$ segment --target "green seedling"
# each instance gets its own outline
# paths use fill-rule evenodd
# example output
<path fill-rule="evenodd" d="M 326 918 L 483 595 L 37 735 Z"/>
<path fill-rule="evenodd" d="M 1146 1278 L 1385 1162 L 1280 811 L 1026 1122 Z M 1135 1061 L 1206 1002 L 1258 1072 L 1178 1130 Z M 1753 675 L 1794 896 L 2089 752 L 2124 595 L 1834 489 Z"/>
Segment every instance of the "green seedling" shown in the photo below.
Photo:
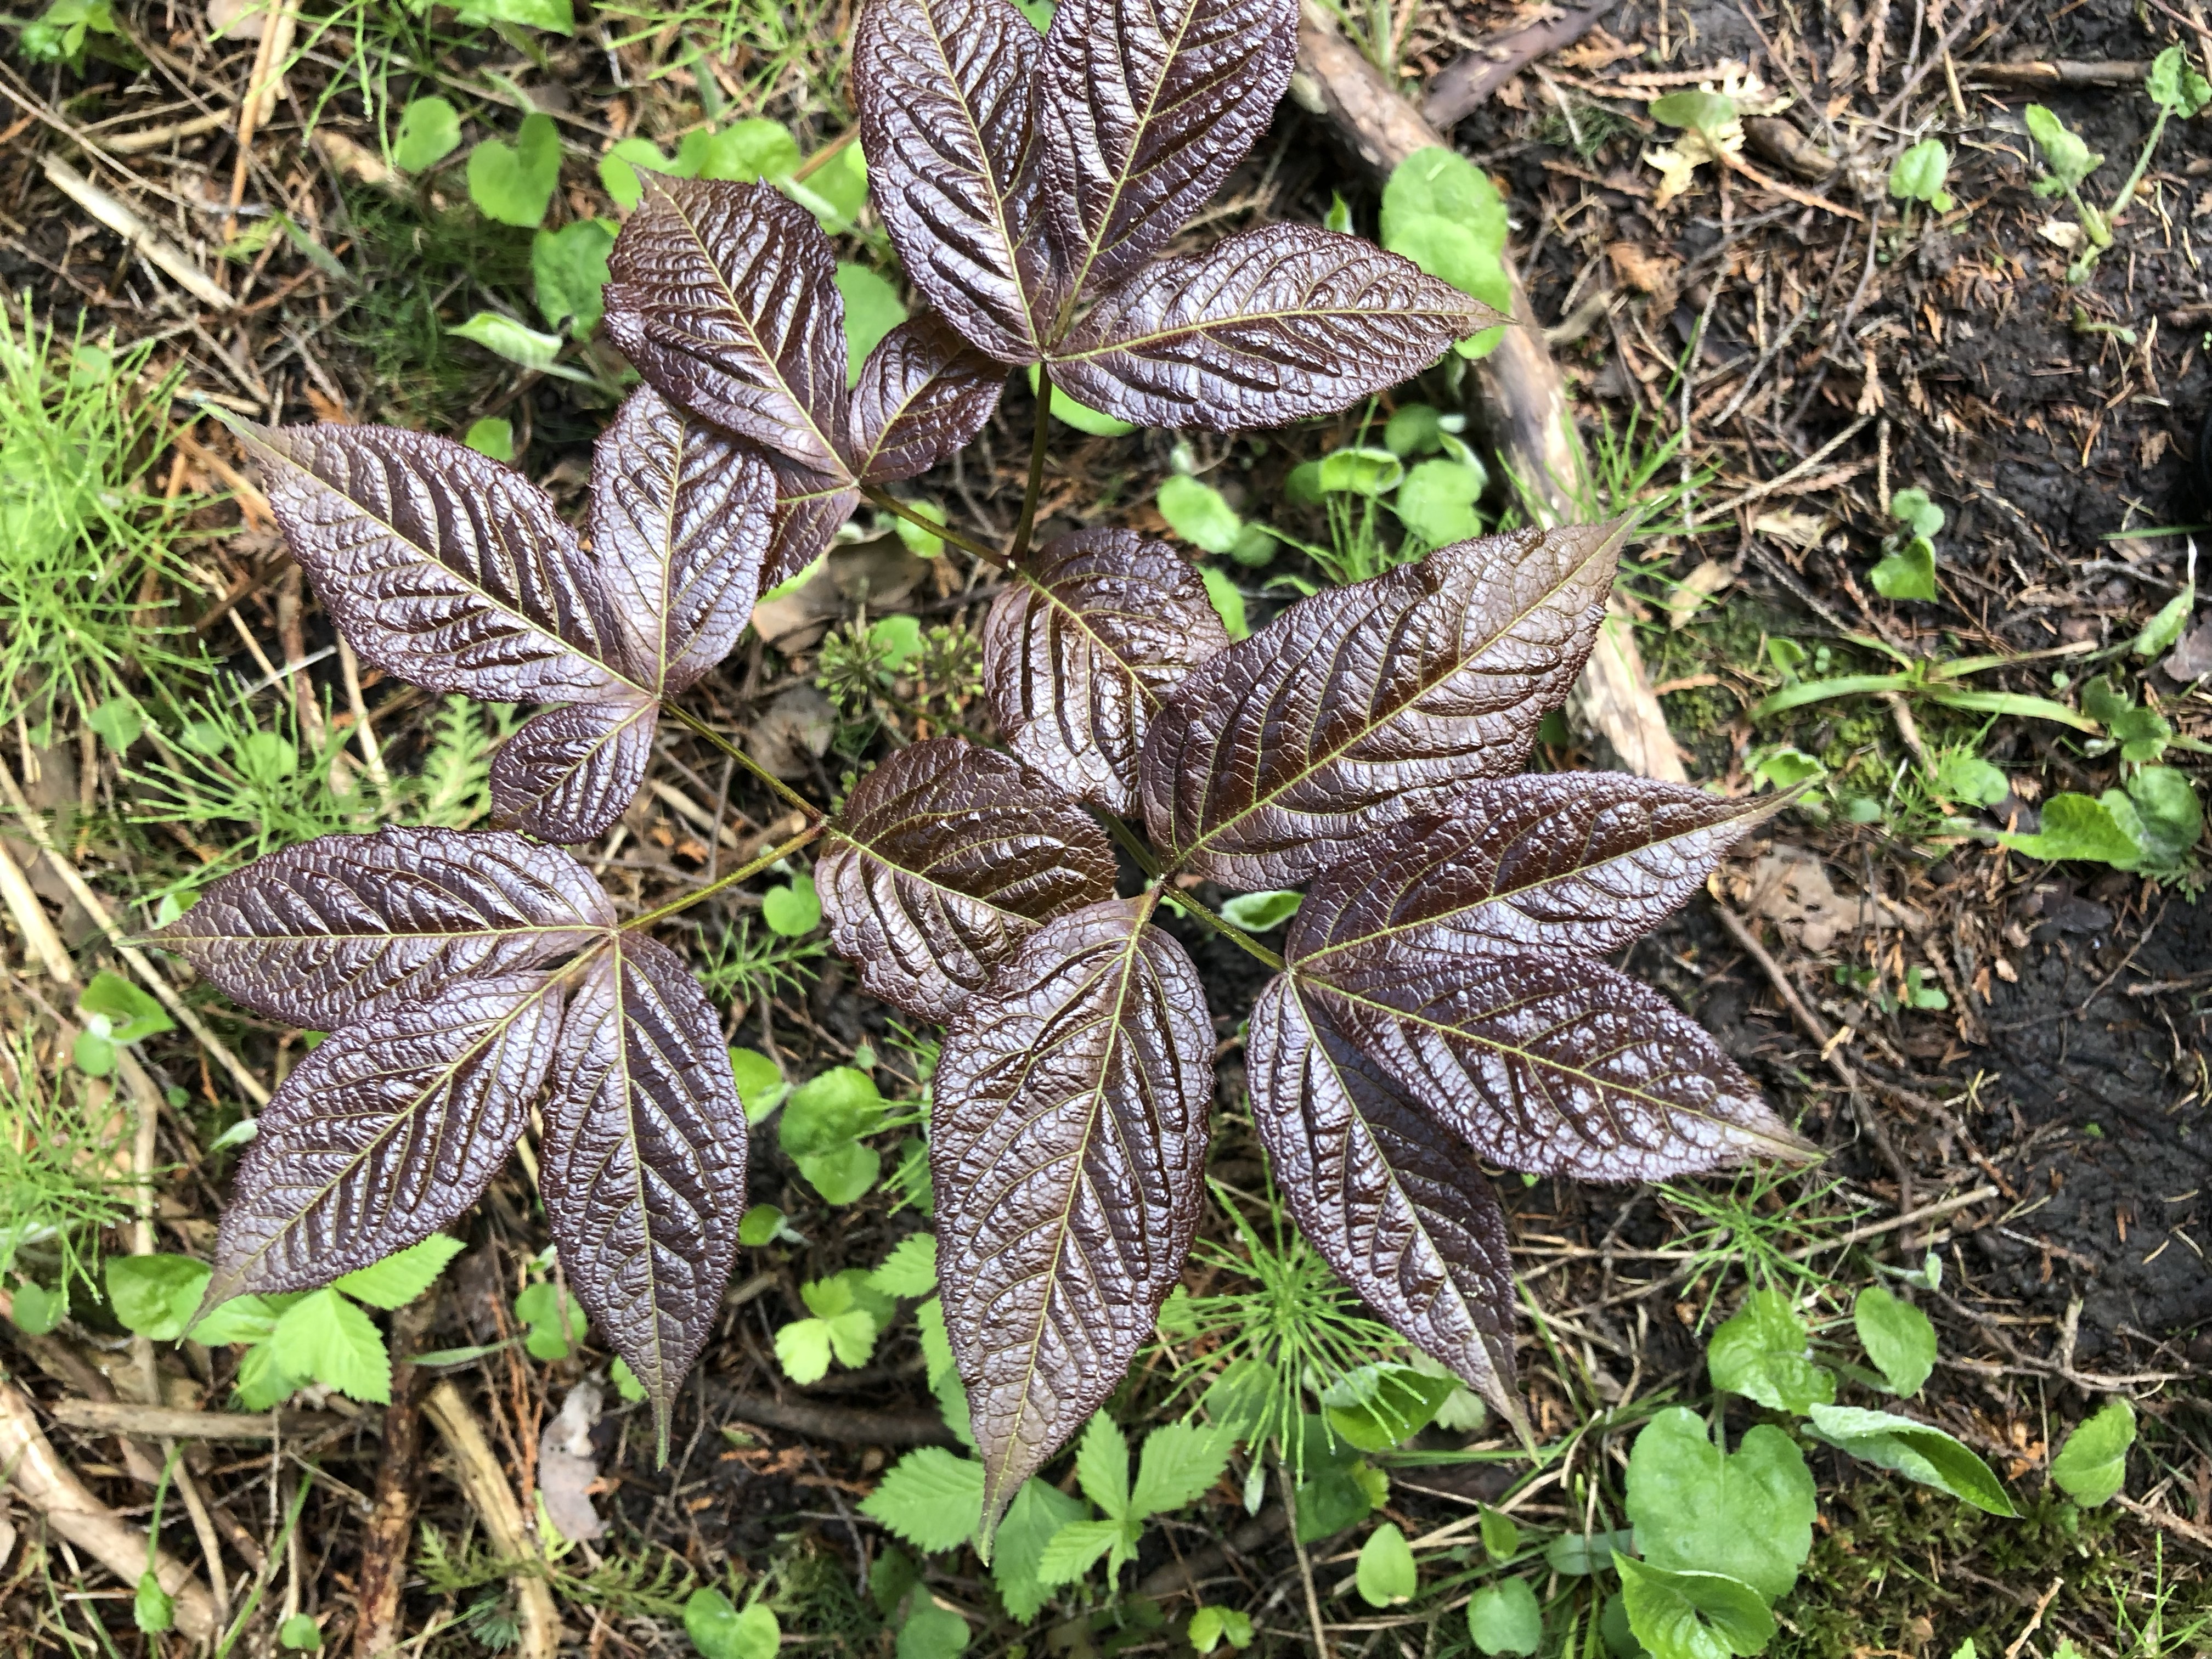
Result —
<path fill-rule="evenodd" d="M 538 230 L 532 238 L 532 264 L 535 301 L 549 326 L 580 341 L 590 336 L 603 313 L 602 291 L 609 279 L 608 258 L 618 227 L 604 219 L 584 219 L 551 231 Z"/>
<path fill-rule="evenodd" d="M 784 1106 L 779 1125 L 779 1144 L 804 1178 L 826 1202 L 838 1206 L 854 1202 L 873 1188 L 882 1171 L 881 1157 L 863 1138 L 892 1125 L 890 1103 L 883 1099 L 871 1074 L 856 1067 L 829 1068 L 795 1091 Z"/>
<path fill-rule="evenodd" d="M 2197 71 L 2180 46 L 2166 47 L 2154 60 L 2146 77 L 2145 90 L 2158 112 L 2133 169 L 2107 208 L 2096 208 L 2083 198 L 2080 187 L 2105 161 L 2045 106 L 2029 105 L 2024 113 L 2027 129 L 2045 168 L 2045 175 L 2034 187 L 2038 196 L 2064 196 L 2078 216 L 2070 242 L 2078 252 L 2066 275 L 2071 283 L 2085 282 L 2113 240 L 2112 228 L 2131 204 L 2170 119 L 2195 117 L 2212 99 L 2212 85 Z"/>
<path fill-rule="evenodd" d="M 115 1070 L 117 1050 L 176 1028 L 175 1024 L 160 1001 L 136 985 L 107 970 L 100 970 L 87 986 L 78 999 L 77 1010 L 83 1024 L 73 1047 L 72 1060 L 77 1069 L 92 1077 L 106 1077 Z"/>
<path fill-rule="evenodd" d="M 878 1338 L 896 1311 L 894 1297 L 875 1288 L 866 1270 L 848 1269 L 831 1278 L 803 1285 L 800 1293 L 812 1316 L 781 1326 L 775 1335 L 777 1360 L 787 1376 L 802 1386 L 818 1382 L 830 1370 L 832 1360 L 851 1370 L 866 1364 L 873 1353 Z"/>
<path fill-rule="evenodd" d="M 822 907 L 811 874 L 795 874 L 787 884 L 768 890 L 762 897 L 762 918 L 775 933 L 788 939 L 802 939 L 813 933 L 822 923 Z"/>
<path fill-rule="evenodd" d="M 1502 262 L 1508 227 L 1504 204 L 1487 176 L 1455 150 L 1433 147 L 1418 150 L 1395 167 L 1382 193 L 1379 240 L 1384 247 L 1413 260 L 1424 270 L 1504 313 L 1512 311 L 1512 285 Z M 1493 350 L 1505 331 L 1503 325 L 1482 331 L 1457 345 L 1462 357 L 1480 358 Z"/>
<path fill-rule="evenodd" d="M 1994 837 L 1999 844 L 2039 860 L 2093 861 L 2158 877 L 2180 873 L 2186 856 L 2203 836 L 2203 806 L 2188 775 L 2174 768 L 2147 764 L 2133 769 L 2122 788 L 2108 788 L 2095 797 L 2071 793 L 2053 795 L 2043 806 L 2040 828 L 2033 834 L 2003 832 Z"/>
<path fill-rule="evenodd" d="M 1885 641 L 1868 635 L 1844 635 L 1850 644 L 1887 656 L 1902 666 L 1888 673 L 1826 677 L 1784 685 L 1753 707 L 1754 720 L 1836 697 L 1893 694 L 1945 708 L 2049 720 L 2094 735 L 2101 729 L 2095 718 L 2051 700 L 2024 694 L 1975 690 L 1960 684 L 1972 676 L 2033 660 L 2078 654 L 2094 647 L 2087 642 L 2016 655 L 1990 655 L 1950 660 L 1917 659 Z"/>
<path fill-rule="evenodd" d="M 112 0 L 52 0 L 42 14 L 21 25 L 17 45 L 25 58 L 33 63 L 66 64 L 73 72 L 82 74 L 88 54 L 133 69 L 144 67 L 137 52 L 131 49 L 114 18 Z"/>
<path fill-rule="evenodd" d="M 683 1620 L 685 1632 L 700 1659 L 774 1659 L 782 1643 L 781 1628 L 773 1610 L 757 1600 L 738 1609 L 721 1590 L 708 1587 L 694 1591 L 684 1607 Z"/>
<path fill-rule="evenodd" d="M 1934 537 L 1942 530 L 1947 515 L 1923 490 L 1909 489 L 1897 492 L 1891 501 L 1890 514 L 1902 527 L 1885 542 L 1885 556 L 1873 567 L 1869 576 L 1877 592 L 1886 598 L 1931 600 L 1936 598 Z"/>
<path fill-rule="evenodd" d="M 392 141 L 391 157 L 393 165 L 404 173 L 417 173 L 428 170 L 459 148 L 461 139 L 459 112 L 452 103 L 441 97 L 431 96 L 413 100 L 402 109 L 398 125 Z"/>
<path fill-rule="evenodd" d="M 550 1280 L 540 1280 L 526 1286 L 516 1296 L 514 1306 L 515 1318 L 525 1328 L 523 1341 L 526 1351 L 534 1358 L 549 1362 L 567 1358 L 582 1341 L 588 1324 L 582 1309 L 563 1287 Z"/>
<path fill-rule="evenodd" d="M 523 118 L 513 143 L 496 137 L 484 139 L 471 150 L 466 169 L 469 196 L 481 213 L 499 223 L 534 230 L 544 219 L 558 183 L 562 147 L 557 128 L 550 117 L 535 111 Z"/>
<path fill-rule="evenodd" d="M 194 1322 L 211 1273 L 207 1264 L 183 1256 L 156 1255 L 110 1257 L 105 1273 L 110 1310 L 125 1329 L 154 1340 L 188 1340 L 210 1346 L 244 1346 L 234 1382 L 233 1403 L 240 1411 L 267 1411 L 311 1382 L 330 1387 L 359 1401 L 390 1403 L 390 1362 L 383 1337 L 364 1309 L 395 1310 L 421 1297 L 462 1248 L 459 1240 L 436 1234 L 421 1243 L 313 1292 L 237 1296 Z"/>
<path fill-rule="evenodd" d="M 1047 1540 L 1036 1571 L 1043 1585 L 1069 1584 L 1083 1578 L 1103 1558 L 1109 1584 L 1123 1565 L 1134 1559 L 1146 1520 L 1188 1506 L 1212 1486 L 1227 1468 L 1233 1437 L 1218 1427 L 1173 1423 L 1154 1430 L 1146 1439 L 1133 1486 L 1130 1479 L 1128 1447 L 1120 1428 L 1103 1410 L 1092 1418 L 1077 1449 L 1078 1483 L 1100 1516 L 1066 1522 Z"/>
<path fill-rule="evenodd" d="M 1914 144 L 1901 153 L 1893 165 L 1888 181 L 1888 194 L 1900 202 L 1923 204 L 1938 214 L 1948 213 L 1955 204 L 1953 196 L 1944 188 L 1950 163 L 1950 154 L 1941 140 L 1930 137 Z"/>
<path fill-rule="evenodd" d="M 2073 1501 L 2084 1507 L 2098 1507 L 2110 1501 L 2124 1486 L 2126 1457 L 2136 1435 L 2136 1416 L 2127 1399 L 2116 1398 L 2073 1430 L 2051 1465 L 2051 1478 Z"/>
<path fill-rule="evenodd" d="M 1244 521 L 1218 489 L 1196 477 L 1178 471 L 1162 481 L 1155 501 L 1169 527 L 1178 538 L 1207 552 L 1231 558 L 1243 566 L 1265 566 L 1274 556 L 1277 538 L 1264 526 Z"/>

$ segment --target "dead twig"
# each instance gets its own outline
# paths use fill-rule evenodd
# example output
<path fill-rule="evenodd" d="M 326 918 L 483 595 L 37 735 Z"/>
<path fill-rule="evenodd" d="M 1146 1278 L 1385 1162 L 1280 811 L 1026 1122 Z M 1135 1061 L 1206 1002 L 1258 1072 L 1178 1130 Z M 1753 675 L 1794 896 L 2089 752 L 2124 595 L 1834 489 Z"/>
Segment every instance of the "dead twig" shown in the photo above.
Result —
<path fill-rule="evenodd" d="M 428 1301 L 404 1307 L 394 1316 L 392 1334 L 392 1402 L 383 1413 L 383 1455 L 378 1467 L 374 1505 L 365 1522 L 356 1575 L 358 1615 L 353 1637 L 356 1659 L 376 1659 L 396 1650 L 404 1638 L 403 1599 L 418 1497 L 422 1411 L 416 1397 L 418 1376 L 411 1358 L 415 1346 L 429 1320 L 431 1305 Z"/>
<path fill-rule="evenodd" d="M 1439 130 L 1449 131 L 1528 64 L 1581 39 L 1613 7 L 1607 3 L 1492 37 L 1436 74 L 1420 110 L 1424 118 Z"/>
<path fill-rule="evenodd" d="M 514 1492 L 475 1415 L 453 1382 L 441 1381 L 431 1387 L 422 1407 L 453 1455 L 457 1482 L 483 1522 L 494 1553 L 502 1560 L 533 1564 L 538 1556 Z M 519 1632 L 515 1659 L 557 1659 L 561 1626 L 550 1585 L 540 1573 L 526 1571 L 514 1573 L 508 1581 L 517 1598 Z"/>
<path fill-rule="evenodd" d="M 64 1398 L 52 1407 L 54 1419 L 65 1426 L 94 1432 L 225 1442 L 307 1438 L 343 1425 L 347 1419 L 328 1413 L 303 1412 L 256 1413 L 229 1413 L 153 1406 L 128 1401 Z"/>
<path fill-rule="evenodd" d="M 894 1447 L 957 1444 L 956 1437 L 939 1417 L 921 1413 L 862 1411 L 797 1401 L 783 1401 L 750 1394 L 730 1394 L 724 1399 L 734 1416 L 752 1423 L 815 1439 L 842 1443 Z"/>
<path fill-rule="evenodd" d="M 89 180 L 58 157 L 48 154 L 40 160 L 47 180 L 100 223 L 121 237 L 127 245 L 204 305 L 222 312 L 234 309 L 235 301 L 183 251 L 162 235 L 118 198 Z"/>
<path fill-rule="evenodd" d="M 9 1486 L 63 1538 L 90 1554 L 128 1585 L 135 1586 L 149 1567 L 149 1539 L 144 1532 L 123 1521 L 98 1499 L 58 1456 L 40 1428 L 27 1399 L 10 1382 L 0 1377 L 0 1468 Z M 211 1641 L 217 1630 L 216 1604 L 207 1587 L 177 1558 L 157 1549 L 150 1558 L 151 1571 L 173 1600 L 176 1628 L 197 1641 Z"/>

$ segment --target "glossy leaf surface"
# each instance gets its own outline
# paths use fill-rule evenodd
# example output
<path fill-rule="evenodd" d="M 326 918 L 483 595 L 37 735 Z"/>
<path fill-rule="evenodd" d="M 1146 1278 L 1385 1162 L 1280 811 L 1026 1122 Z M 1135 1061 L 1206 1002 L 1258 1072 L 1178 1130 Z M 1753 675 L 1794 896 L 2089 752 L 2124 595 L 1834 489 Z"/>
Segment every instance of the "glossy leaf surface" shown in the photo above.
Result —
<path fill-rule="evenodd" d="M 407 1006 L 340 1030 L 300 1064 L 260 1115 L 258 1133 L 245 1151 L 218 1237 L 209 1305 L 241 1293 L 313 1289 L 416 1243 L 453 1220 L 475 1202 L 514 1146 L 549 1068 L 560 1011 L 560 981 L 543 974 L 471 979 L 449 988 L 430 1006 Z"/>
<path fill-rule="evenodd" d="M 672 1394 L 710 1333 L 738 1247 L 738 1224 L 746 1202 L 746 1126 L 716 1013 L 681 958 L 651 939 L 625 932 L 591 961 L 576 980 L 561 1029 L 561 1059 L 546 1096 L 542 1190 L 569 1285 L 653 1401 L 663 1449 Z"/>
<path fill-rule="evenodd" d="M 1230 642 L 1197 571 L 1164 545 L 1123 530 L 1095 529 L 1058 538 L 1037 551 L 993 604 L 983 629 L 985 685 L 998 723 L 1013 750 L 1071 793 L 1125 817 L 1138 810 L 1139 764 L 1146 732 L 1166 697 L 1192 668 Z"/>
<path fill-rule="evenodd" d="M 1179 1275 L 1196 1224 L 1212 1083 L 1213 1034 L 1198 974 L 1178 943 L 1147 921 L 1148 901 L 1111 899 L 1071 913 L 1036 931 L 950 1030 L 936 1079 L 930 1155 L 937 1194 L 940 1292 L 986 1474 L 984 1514 L 987 1530 L 1013 1493 L 1114 1390 Z"/>
<path fill-rule="evenodd" d="M 1760 1156 L 1798 1159 L 1808 1150 L 1768 1109 L 1759 1091 L 1702 1028 L 1650 988 L 1598 962 L 1522 954 L 1416 963 L 1334 962 L 1314 975 L 1294 957 L 1289 967 L 1301 995 L 1326 1012 L 1329 1023 L 1474 1150 L 1516 1170 L 1617 1181 L 1656 1180 Z"/>
<path fill-rule="evenodd" d="M 851 428 L 854 471 L 866 483 L 881 483 L 917 477 L 972 441 L 995 409 L 1006 380 L 1006 367 L 969 346 L 940 320 L 924 319 L 904 323 L 891 331 L 868 356 L 852 394 Z"/>
<path fill-rule="evenodd" d="M 747 438 L 815 471 L 843 477 L 844 404 L 847 374 L 842 299 L 835 283 L 835 252 L 809 211 L 767 183 L 749 185 L 643 175 L 647 191 L 640 209 L 624 226 L 611 255 L 605 326 L 621 349 L 663 396 L 733 434 Z"/>
<path fill-rule="evenodd" d="M 1208 659 L 1167 702 L 1147 740 L 1141 769 L 1144 811 L 1154 840 L 1182 867 L 1243 890 L 1288 886 L 1353 854 L 1370 836 L 1448 799 L 1469 783 L 1519 769 L 1543 713 L 1563 700 L 1594 641 L 1625 525 L 1515 532 L 1455 544 L 1357 586 L 1323 592 L 1290 608 L 1263 630 Z"/>
<path fill-rule="evenodd" d="M 1603 957 L 1649 932 L 1697 890 L 1728 849 L 1771 814 L 1773 800 L 1728 799 L 1694 788 L 1607 772 L 1519 775 L 1473 785 L 1444 811 L 1389 831 L 1366 856 L 1326 870 L 1310 890 L 1287 941 L 1291 954 L 1312 961 L 1355 953 L 1364 958 L 1536 951 Z"/>
<path fill-rule="evenodd" d="M 1340 410 L 1426 369 L 1455 341 L 1502 320 L 1497 313 L 1403 258 L 1360 240 L 1304 225 L 1279 224 L 1237 234 L 1202 255 L 1152 263 L 1103 295 L 1051 356 L 1054 380 L 1085 405 L 1138 425 L 1228 431 L 1275 426 Z"/>
<path fill-rule="evenodd" d="M 378 427 L 324 425 L 276 429 L 240 428 L 254 453 L 268 464 L 268 496 L 295 556 L 314 580 L 319 596 L 356 652 L 388 672 L 432 690 L 512 702 L 595 700 L 617 692 L 623 681 L 607 666 L 611 628 L 596 574 L 544 494 L 508 468 L 447 439 Z"/>
<path fill-rule="evenodd" d="M 1450 1368 L 1509 1419 L 1519 1421 L 1511 1330 L 1515 1299 L 1504 1219 L 1490 1182 L 1455 1138 L 1442 1129 L 1401 1082 L 1345 1036 L 1328 1006 L 1307 1001 L 1287 975 L 1270 983 L 1251 1016 L 1247 1050 L 1253 1116 L 1298 1227 L 1357 1293 L 1401 1334 Z"/>
<path fill-rule="evenodd" d="M 838 951 L 858 966 L 863 985 L 873 994 L 923 1018 L 943 1021 L 957 1013 L 1041 921 L 1112 896 L 1116 861 L 1106 835 L 1087 814 L 1021 762 L 953 738 L 939 738 L 896 751 L 860 781 L 834 828 L 830 848 L 816 865 L 816 884 Z"/>
<path fill-rule="evenodd" d="M 830 475 L 816 472 L 773 453 L 767 457 L 776 478 L 776 497 L 769 558 L 759 585 L 764 592 L 802 571 L 827 549 L 836 531 L 850 518 L 860 498 L 857 485 L 844 473 Z"/>
<path fill-rule="evenodd" d="M 635 697 L 615 702 L 571 704 L 535 715 L 514 732 L 493 756 L 489 777 L 495 818 L 550 842 L 574 844 L 594 839 L 611 825 L 637 794 L 651 757 L 658 704 Z"/>
<path fill-rule="evenodd" d="M 684 690 L 729 653 L 750 618 L 768 550 L 777 487 L 772 469 L 757 452 L 662 399 L 648 387 L 632 392 L 594 447 L 591 513 L 592 550 L 606 594 L 622 624 L 622 659 L 637 683 L 661 695 Z"/>
<path fill-rule="evenodd" d="M 428 1005 L 467 981 L 506 977 L 582 950 L 615 924 L 615 915 L 599 884 L 569 854 L 504 833 L 387 828 L 369 836 L 329 836 L 283 850 L 210 884 L 191 909 L 153 936 L 153 942 L 183 957 L 236 1002 L 272 1019 L 322 1031 L 386 1014 L 404 1004 Z"/>
<path fill-rule="evenodd" d="M 1047 33 L 1040 70 L 1039 140 L 1049 185 L 1043 211 L 1059 267 L 1078 299 L 1098 295 L 1151 258 L 1207 202 L 1267 126 L 1290 79 L 1295 53 L 1296 9 L 1292 0 L 1062 0 Z"/>
<path fill-rule="evenodd" d="M 872 0 L 861 15 L 854 38 L 854 85 L 873 199 L 912 281 L 934 307 L 982 352 L 1009 365 L 1036 361 L 1051 316 L 1034 316 L 1037 299 L 1050 303 L 1042 238 L 1036 234 L 1035 66 L 1042 44 L 1035 28 L 1008 0 Z"/>

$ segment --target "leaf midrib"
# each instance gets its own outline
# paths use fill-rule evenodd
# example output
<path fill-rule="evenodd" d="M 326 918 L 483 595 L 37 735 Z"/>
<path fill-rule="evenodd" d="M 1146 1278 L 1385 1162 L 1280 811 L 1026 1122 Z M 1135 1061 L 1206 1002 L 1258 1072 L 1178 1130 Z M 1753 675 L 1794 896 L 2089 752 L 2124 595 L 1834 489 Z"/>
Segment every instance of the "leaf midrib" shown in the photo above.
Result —
<path fill-rule="evenodd" d="M 857 483 L 839 447 L 822 430 L 812 410 L 797 397 L 775 356 L 769 351 L 696 222 L 670 190 L 656 187 L 690 236 L 726 302 L 727 309 L 750 343 L 759 361 L 775 374 L 776 383 L 789 404 L 828 454 L 848 473 L 843 488 Z M 835 476 L 793 457 L 796 464 L 820 476 Z"/>
<path fill-rule="evenodd" d="M 1522 608 L 1491 632 L 1475 650 L 1453 653 L 1438 673 L 1423 679 L 1382 716 L 1364 721 L 1340 744 L 1319 754 L 1288 778 L 1209 830 L 1188 846 L 1176 848 L 1178 865 L 1184 864 L 1236 827 L 1273 805 L 1277 799 L 1334 763 L 1352 749 L 1398 718 L 1407 708 L 1459 672 L 1504 638 L 1542 605 L 1550 602 L 1613 544 L 1609 535 Z M 1395 629 L 1413 606 L 1391 619 Z M 1339 650 L 1352 635 L 1349 631 L 1336 641 Z M 1316 700 L 1316 716 L 1325 705 L 1325 700 Z M 1410 573 L 1419 566 L 1400 567 Z"/>
<path fill-rule="evenodd" d="M 1297 984 L 1308 985 L 1351 1005 L 1528 1065 L 1530 1068 L 1581 1082 L 1597 1092 L 1629 1097 L 1667 1116 L 1684 1117 L 1715 1125 L 1733 1135 L 1742 1134 L 1793 1157 L 1799 1150 L 1762 1131 L 1651 1093 L 1648 1090 L 1600 1077 L 1583 1066 L 1565 1064 L 1526 1049 L 1352 991 L 1329 980 L 1304 977 L 1294 969 L 1286 969 Z M 1492 1012 L 1502 1012 L 1513 1005 L 1508 1004 Z"/>
<path fill-rule="evenodd" d="M 1308 964 L 1404 934 L 1440 926 L 1495 905 L 1510 906 L 1523 896 L 1572 881 L 1590 879 L 1594 873 L 1631 861 L 1639 855 L 1728 827 L 1737 820 L 1730 818 L 1695 827 L 1663 839 L 1640 843 L 1635 848 L 1594 863 L 1578 865 L 1563 873 L 1508 888 L 1497 888 L 1471 902 L 1412 921 L 1386 924 L 1370 932 L 1332 941 L 1297 959 L 1297 964 Z M 1500 945 L 1500 954 L 1521 954 L 1527 946 Z"/>
<path fill-rule="evenodd" d="M 248 441 L 348 506 L 362 519 L 383 530 L 392 539 L 416 553 L 422 562 L 446 574 L 494 611 L 511 617 L 526 629 L 550 641 L 568 657 L 599 669 L 620 684 L 629 685 L 644 697 L 652 698 L 655 694 L 615 665 L 576 647 L 546 625 L 527 616 L 513 603 L 492 593 L 481 582 L 451 566 L 381 515 L 368 509 L 352 495 L 325 481 L 313 468 L 248 432 Z M 559 527 L 568 538 L 568 546 L 580 562 L 583 555 L 572 529 L 564 523 Z"/>

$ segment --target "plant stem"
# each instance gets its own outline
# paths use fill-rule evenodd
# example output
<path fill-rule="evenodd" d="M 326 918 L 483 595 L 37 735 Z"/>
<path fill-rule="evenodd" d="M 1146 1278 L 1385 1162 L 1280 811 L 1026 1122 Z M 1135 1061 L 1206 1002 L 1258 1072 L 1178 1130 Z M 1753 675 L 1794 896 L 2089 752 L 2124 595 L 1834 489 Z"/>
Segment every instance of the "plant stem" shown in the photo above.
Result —
<path fill-rule="evenodd" d="M 1103 809 L 1086 806 L 1093 817 L 1105 828 L 1148 878 L 1158 878 L 1162 873 L 1158 860 L 1148 845 L 1137 836 L 1118 816 Z"/>
<path fill-rule="evenodd" d="M 863 494 L 872 504 L 1002 569 L 1007 563 L 1006 555 L 953 528 L 915 511 L 878 486 L 863 485 Z"/>
<path fill-rule="evenodd" d="M 767 770 L 743 750 L 703 720 L 672 701 L 663 701 L 661 709 L 709 742 L 768 786 L 780 799 L 812 819 L 821 820 L 826 814 Z"/>
<path fill-rule="evenodd" d="M 1008 566 L 1018 564 L 1030 547 L 1041 490 L 1049 432 L 1053 386 L 1048 367 L 1041 363 L 1031 458 L 1023 505 L 1006 558 Z"/>
<path fill-rule="evenodd" d="M 2107 228 L 2124 214 L 2131 202 L 2136 191 L 2145 174 L 2168 121 L 2170 111 L 2161 104 L 2153 126 L 2133 170 L 2114 198 L 2112 205 L 2103 217 Z"/>
<path fill-rule="evenodd" d="M 794 836 L 743 866 L 705 884 L 684 897 L 671 902 L 632 921 L 627 927 L 635 929 L 651 926 L 684 911 L 724 890 L 755 876 L 817 840 L 827 828 L 827 821 L 817 817 L 817 821 Z"/>
<path fill-rule="evenodd" d="M 1250 934 L 1195 901 L 1163 889 L 1163 896 L 1182 914 L 1185 915 L 1212 929 L 1273 969 L 1282 970 L 1285 965 L 1282 957 L 1262 945 Z"/>

